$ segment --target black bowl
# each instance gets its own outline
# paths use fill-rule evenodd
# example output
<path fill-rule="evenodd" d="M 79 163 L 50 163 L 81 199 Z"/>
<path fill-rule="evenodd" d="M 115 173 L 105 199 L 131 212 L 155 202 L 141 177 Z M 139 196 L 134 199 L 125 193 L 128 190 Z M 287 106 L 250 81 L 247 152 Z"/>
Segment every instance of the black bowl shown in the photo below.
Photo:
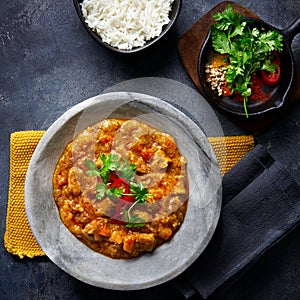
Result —
<path fill-rule="evenodd" d="M 247 109 L 249 117 L 280 109 L 285 103 L 295 81 L 295 67 L 294 58 L 291 49 L 291 44 L 294 37 L 300 31 L 300 17 L 294 23 L 284 30 L 280 30 L 266 23 L 259 19 L 249 18 L 244 18 L 251 21 L 253 27 L 276 31 L 283 35 L 283 50 L 278 54 L 281 62 L 281 76 L 280 83 L 272 91 L 270 99 L 266 101 L 248 101 L 247 105 Z M 242 102 L 236 101 L 229 97 L 219 96 L 212 90 L 208 82 L 206 81 L 205 66 L 208 61 L 208 57 L 213 50 L 212 46 L 211 31 L 209 31 L 201 49 L 198 62 L 198 72 L 200 83 L 206 98 L 210 103 L 222 112 L 230 116 L 245 117 L 244 107 Z"/>
<path fill-rule="evenodd" d="M 174 0 L 173 4 L 172 5 L 172 9 L 169 15 L 169 19 L 170 19 L 169 23 L 163 26 L 162 31 L 160 35 L 148 41 L 142 46 L 130 49 L 131 50 L 123 50 L 112 46 L 107 43 L 103 42 L 103 41 L 99 35 L 89 27 L 85 21 L 85 19 L 83 16 L 80 4 L 84 1 L 82 0 L 73 0 L 77 13 L 85 28 L 92 37 L 99 43 L 109 49 L 118 53 L 122 53 L 124 54 L 129 53 L 133 53 L 141 51 L 149 47 L 157 42 L 164 37 L 174 24 L 179 14 L 181 9 L 182 1 L 180 0 Z"/>

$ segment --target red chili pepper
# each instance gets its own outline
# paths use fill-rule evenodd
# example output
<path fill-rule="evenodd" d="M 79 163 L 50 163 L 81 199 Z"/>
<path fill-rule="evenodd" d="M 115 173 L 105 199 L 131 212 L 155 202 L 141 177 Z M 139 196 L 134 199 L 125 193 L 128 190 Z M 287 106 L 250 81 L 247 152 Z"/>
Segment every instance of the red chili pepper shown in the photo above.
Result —
<path fill-rule="evenodd" d="M 122 194 L 129 194 L 130 192 L 130 187 L 126 180 L 124 178 L 120 178 L 115 175 L 116 174 L 111 173 L 109 180 L 110 184 L 109 183 L 109 188 L 115 187 L 121 189 L 119 188 L 124 189 L 124 193 Z M 134 197 L 132 196 L 125 195 L 120 197 L 122 199 L 130 202 L 134 202 Z"/>
<path fill-rule="evenodd" d="M 111 219 L 111 223 L 116 224 L 126 224 L 124 223 L 126 222 L 122 221 L 123 217 L 123 209 L 129 210 L 128 209 L 130 206 L 131 205 L 130 202 L 129 202 L 124 199 L 121 200 L 119 200 L 116 205 L 115 212 Z M 126 201 L 121 201 L 124 200 Z"/>
<path fill-rule="evenodd" d="M 277 70 L 274 72 L 261 71 L 262 78 L 265 85 L 271 87 L 273 87 L 277 85 L 279 81 L 280 77 L 280 61 L 278 53 L 275 51 L 274 53 L 275 57 L 273 61 L 271 62 L 277 66 Z"/>
<path fill-rule="evenodd" d="M 232 90 L 227 86 L 227 82 L 225 85 L 221 86 L 222 91 L 224 96 L 227 97 L 233 96 L 232 95 Z"/>
<path fill-rule="evenodd" d="M 115 182 L 119 179 L 114 172 L 111 172 L 109 177 L 108 182 L 112 183 L 110 184 L 115 184 Z"/>
<path fill-rule="evenodd" d="M 111 223 L 116 224 L 120 224 L 122 225 L 126 223 L 120 219 L 123 219 L 123 209 L 127 210 L 130 206 L 131 204 L 130 203 L 134 202 L 134 196 L 122 195 L 117 203 L 115 208 L 115 212 L 111 219 Z M 130 189 L 129 185 L 125 179 L 117 177 L 115 173 L 111 173 L 109 179 L 110 184 L 109 187 L 110 188 L 114 187 L 124 189 L 124 194 L 128 194 L 130 193 Z"/>
<path fill-rule="evenodd" d="M 120 188 L 123 182 L 120 178 L 115 179 L 114 181 L 110 182 L 109 188 L 110 186 L 110 188 L 115 187 Z"/>

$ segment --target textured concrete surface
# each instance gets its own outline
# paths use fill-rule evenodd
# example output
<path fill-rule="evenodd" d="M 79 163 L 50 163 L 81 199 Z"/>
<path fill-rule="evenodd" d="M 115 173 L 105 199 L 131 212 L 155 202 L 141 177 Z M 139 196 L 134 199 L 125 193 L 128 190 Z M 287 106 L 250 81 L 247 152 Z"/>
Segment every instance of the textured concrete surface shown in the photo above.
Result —
<path fill-rule="evenodd" d="M 72 1 L 31 0 L 27 1 L 14 0 L 10 1 L 0 1 L 0 105 L 1 151 L 0 164 L 2 168 L 0 175 L 0 234 L 2 242 L 5 228 L 9 171 L 9 136 L 13 131 L 31 129 L 46 129 L 65 111 L 81 101 L 96 95 L 116 84 L 135 78 L 152 76 L 170 78 L 193 88 L 193 84 L 183 68 L 177 52 L 177 43 L 180 36 L 199 18 L 220 1 L 184 0 L 181 12 L 175 27 L 161 43 L 142 53 L 130 56 L 117 55 L 100 46 L 87 34 L 75 12 Z M 90 286 L 75 279 L 62 271 L 47 258 L 19 259 L 6 252 L 2 243 L 0 247 L 0 299 L 148 299 L 169 297 L 175 299 L 182 299 L 181 295 L 174 287 L 171 282 L 145 290 L 130 292 L 111 291 Z M 270 250 L 228 290 L 223 292 L 222 299 L 300 299 L 300 279 L 300 228 L 297 228 Z M 266 146 L 274 157 L 283 163 L 296 180 L 300 183 L 300 105 L 298 104 L 263 133 L 255 136 L 256 141 Z M 247 1 L 236 1 L 252 10 L 266 21 L 279 28 L 286 28 L 300 14 L 300 2 L 291 0 L 285 1 L 273 0 L 263 1 L 259 0 Z M 225 134 L 241 134 L 245 133 L 217 113 Z M 293 43 L 293 49 L 298 68 L 300 68 L 300 36 L 296 36 Z M 188 112 L 191 108 L 183 98 L 181 104 Z"/>

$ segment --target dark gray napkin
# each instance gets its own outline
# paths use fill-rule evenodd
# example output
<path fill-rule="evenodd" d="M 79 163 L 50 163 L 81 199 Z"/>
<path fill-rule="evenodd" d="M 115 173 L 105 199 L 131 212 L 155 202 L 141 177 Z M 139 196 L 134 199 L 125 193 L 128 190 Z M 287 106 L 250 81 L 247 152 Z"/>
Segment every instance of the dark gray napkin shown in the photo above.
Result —
<path fill-rule="evenodd" d="M 208 246 L 192 266 L 175 280 L 175 285 L 187 299 L 197 293 L 205 299 L 222 287 L 228 286 L 236 279 L 264 253 L 300 222 L 300 187 L 283 167 L 280 163 L 274 160 L 264 147 L 258 145 L 234 166 L 223 178 L 223 203 L 219 222 L 214 235 Z"/>

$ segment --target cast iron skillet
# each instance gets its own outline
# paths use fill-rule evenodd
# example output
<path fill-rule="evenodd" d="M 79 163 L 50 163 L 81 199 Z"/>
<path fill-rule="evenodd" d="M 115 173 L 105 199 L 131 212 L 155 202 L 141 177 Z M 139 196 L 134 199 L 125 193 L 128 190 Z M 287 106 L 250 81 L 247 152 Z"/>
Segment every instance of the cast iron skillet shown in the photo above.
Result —
<path fill-rule="evenodd" d="M 253 26 L 257 28 L 264 28 L 268 30 L 275 30 L 283 35 L 283 49 L 279 54 L 281 65 L 281 74 L 280 83 L 275 87 L 269 100 L 264 102 L 254 101 L 248 101 L 247 108 L 249 116 L 254 115 L 260 115 L 264 113 L 277 110 L 284 105 L 295 81 L 295 63 L 291 47 L 293 39 L 300 31 L 300 17 L 298 17 L 292 24 L 285 29 L 281 30 L 270 25 L 259 19 L 249 18 L 244 18 L 252 21 Z M 220 97 L 212 91 L 205 79 L 205 65 L 207 62 L 209 53 L 212 49 L 211 40 L 211 31 L 209 31 L 201 49 L 198 62 L 198 72 L 201 85 L 208 101 L 222 111 L 236 116 L 245 116 L 243 104 L 244 103 L 235 101 L 231 98 L 227 97 Z"/>

